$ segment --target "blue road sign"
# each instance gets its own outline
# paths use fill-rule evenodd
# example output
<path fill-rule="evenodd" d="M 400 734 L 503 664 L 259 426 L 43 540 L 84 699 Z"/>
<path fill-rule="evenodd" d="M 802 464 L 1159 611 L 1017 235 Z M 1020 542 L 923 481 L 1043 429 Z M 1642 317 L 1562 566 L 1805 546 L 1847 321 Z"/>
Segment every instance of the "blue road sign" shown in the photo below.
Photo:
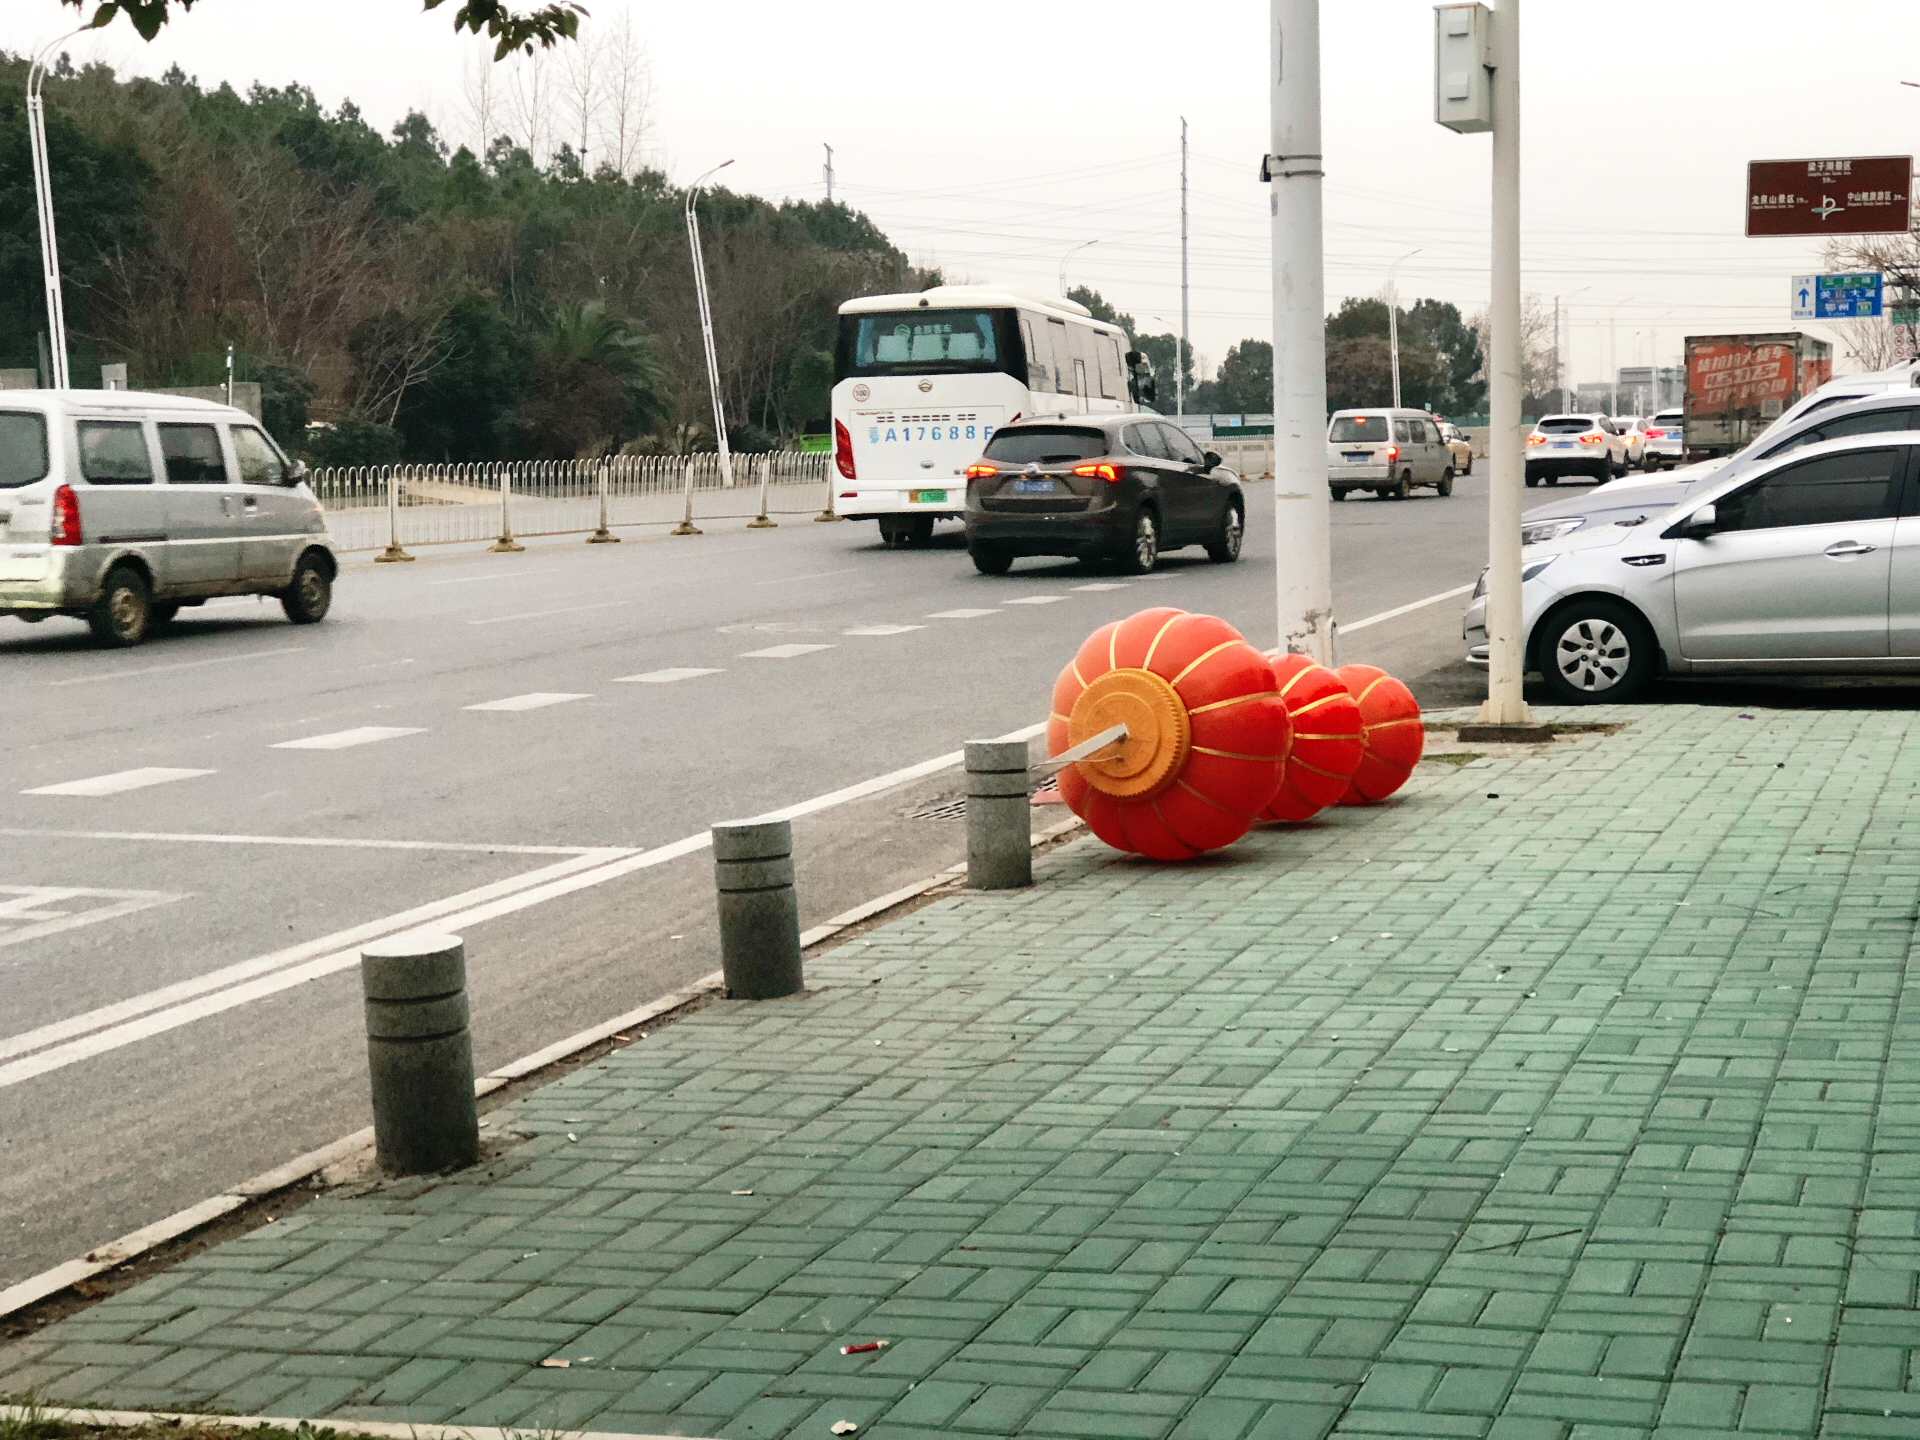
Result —
<path fill-rule="evenodd" d="M 1875 272 L 1816 276 L 1815 318 L 1823 320 L 1872 318 L 1882 315 L 1884 275 Z"/>

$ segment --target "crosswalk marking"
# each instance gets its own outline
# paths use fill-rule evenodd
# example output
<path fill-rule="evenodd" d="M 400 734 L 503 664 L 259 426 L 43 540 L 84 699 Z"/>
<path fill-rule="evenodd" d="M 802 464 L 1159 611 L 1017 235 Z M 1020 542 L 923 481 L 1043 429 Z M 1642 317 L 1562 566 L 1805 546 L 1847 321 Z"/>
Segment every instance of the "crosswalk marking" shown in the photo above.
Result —
<path fill-rule="evenodd" d="M 415 734 L 426 733 L 425 727 L 391 727 L 367 726 L 277 743 L 272 747 L 317 750 L 337 750 Z"/>
<path fill-rule="evenodd" d="M 463 707 L 472 711 L 525 711 L 592 697 L 584 693 L 532 692 L 512 697 Z"/>
<path fill-rule="evenodd" d="M 723 673 L 719 668 L 672 667 L 616 678 L 614 683 L 669 683 L 712 674 Z"/>
<path fill-rule="evenodd" d="M 998 613 L 995 608 L 963 608 L 931 613 L 925 618 L 952 619 L 961 619 L 974 618 Z"/>
<path fill-rule="evenodd" d="M 1065 601 L 1068 597 L 1061 595 L 1038 595 L 1014 598 L 1003 602 L 1010 605 L 1041 605 Z"/>
<path fill-rule="evenodd" d="M 789 643 L 743 653 L 741 658 L 787 659 L 831 648 L 830 644 L 812 643 Z"/>
<path fill-rule="evenodd" d="M 841 632 L 847 636 L 871 637 L 888 636 L 927 628 L 919 625 L 884 624 L 860 625 Z"/>
<path fill-rule="evenodd" d="M 21 792 L 28 795 L 103 797 L 150 786 L 217 773 L 212 770 L 163 767 L 145 767 L 30 789 Z"/>

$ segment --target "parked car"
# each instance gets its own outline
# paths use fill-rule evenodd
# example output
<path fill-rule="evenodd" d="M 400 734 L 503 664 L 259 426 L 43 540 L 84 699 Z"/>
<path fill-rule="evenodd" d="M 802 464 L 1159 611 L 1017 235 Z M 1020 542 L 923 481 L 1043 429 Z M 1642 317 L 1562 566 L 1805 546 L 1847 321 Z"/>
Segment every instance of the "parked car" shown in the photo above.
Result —
<path fill-rule="evenodd" d="M 33 622 L 58 614 L 83 618 L 103 645 L 132 647 L 185 608 L 219 595 L 273 594 L 294 623 L 314 623 L 326 615 L 337 568 L 318 502 L 304 483 L 305 465 L 287 459 L 263 428 L 244 411 L 206 401 L 138 392 L 68 390 L 0 392 L 0 613 Z"/>
<path fill-rule="evenodd" d="M 1685 461 L 1684 414 L 1682 409 L 1676 408 L 1659 412 L 1646 421 L 1644 458 L 1641 467 L 1648 471 L 1678 466 Z"/>
<path fill-rule="evenodd" d="M 1336 411 L 1328 422 L 1328 481 L 1333 500 L 1344 500 L 1350 491 L 1371 489 L 1378 497 L 1405 501 L 1413 486 L 1431 486 L 1442 496 L 1450 495 L 1455 472 L 1453 458 L 1431 414 L 1413 409 L 1359 409 Z"/>
<path fill-rule="evenodd" d="M 1864 396 L 1842 394 L 1833 406 L 1802 411 L 1791 425 L 1770 427 L 1754 444 L 1734 456 L 1684 466 L 1658 478 L 1635 476 L 1529 510 L 1522 521 L 1522 544 L 1542 543 L 1587 528 L 1616 523 L 1638 523 L 1678 503 L 1704 480 L 1730 477 L 1794 448 L 1843 437 L 1920 428 L 1920 393 L 1908 389 L 1882 391 Z"/>
<path fill-rule="evenodd" d="M 1627 468 L 1627 443 L 1607 416 L 1599 414 L 1566 414 L 1545 417 L 1538 421 L 1526 442 L 1525 482 L 1532 487 L 1543 481 L 1552 486 L 1567 475 L 1585 475 L 1601 482 L 1623 475 Z"/>
<path fill-rule="evenodd" d="M 1245 502 L 1238 476 L 1212 451 L 1202 452 L 1177 425 L 1150 415 L 1036 417 L 997 428 L 979 461 L 967 468 L 966 526 L 969 554 L 981 574 L 1004 575 L 1018 556 L 1066 555 L 1088 560 L 1113 558 L 1134 574 L 1152 572 L 1163 552 L 1199 544 L 1216 563 L 1237 561 L 1244 536 Z"/>
<path fill-rule="evenodd" d="M 1438 419 L 1437 423 L 1443 442 L 1451 455 L 1455 476 L 1467 476 L 1472 474 L 1474 454 L 1472 442 L 1462 430 L 1448 421 Z"/>
<path fill-rule="evenodd" d="M 1734 475 L 1725 470 L 1678 505 L 1641 524 L 1600 526 L 1522 550 L 1522 605 L 1528 669 L 1538 669 L 1557 702 L 1629 701 L 1657 675 L 1888 673 L 1920 675 L 1920 515 L 1912 514 L 1920 475 L 1920 429 L 1790 445 Z M 1470 664 L 1486 666 L 1485 598 L 1477 595 L 1463 622 Z"/>
<path fill-rule="evenodd" d="M 1639 416 L 1610 416 L 1613 425 L 1626 443 L 1628 469 L 1645 469 L 1645 421 Z"/>

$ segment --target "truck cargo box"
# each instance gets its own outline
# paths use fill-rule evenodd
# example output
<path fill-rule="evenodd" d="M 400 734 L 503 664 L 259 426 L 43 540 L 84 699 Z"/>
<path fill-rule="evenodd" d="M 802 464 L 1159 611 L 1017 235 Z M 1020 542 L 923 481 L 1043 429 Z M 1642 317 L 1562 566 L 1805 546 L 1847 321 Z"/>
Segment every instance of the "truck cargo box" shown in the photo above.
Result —
<path fill-rule="evenodd" d="M 1831 345 L 1799 332 L 1686 337 L 1686 379 L 1684 432 L 1687 457 L 1690 461 L 1722 456 L 1741 449 L 1788 408 L 1832 378 Z"/>

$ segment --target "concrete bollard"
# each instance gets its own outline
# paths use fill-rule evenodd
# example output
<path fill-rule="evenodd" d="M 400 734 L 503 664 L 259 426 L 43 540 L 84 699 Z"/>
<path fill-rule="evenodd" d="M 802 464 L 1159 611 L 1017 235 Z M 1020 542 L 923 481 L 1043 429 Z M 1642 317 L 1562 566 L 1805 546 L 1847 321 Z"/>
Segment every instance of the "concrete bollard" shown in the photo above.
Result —
<path fill-rule="evenodd" d="M 1019 888 L 1033 884 L 1028 773 L 1028 746 L 1026 741 L 970 741 L 965 744 L 968 885 L 980 889 Z"/>
<path fill-rule="evenodd" d="M 432 1173 L 477 1163 L 479 1151 L 474 1065 L 468 1019 L 463 941 L 456 936 L 427 934 L 396 937 L 367 946 L 360 952 L 377 1154 L 381 1167 L 394 1175 Z"/>
<path fill-rule="evenodd" d="M 803 988 L 802 961 L 795 890 L 790 821 L 743 820 L 718 823 L 711 828 L 716 874 L 718 912 L 725 986 L 729 998 L 761 1000 L 795 994 Z"/>

